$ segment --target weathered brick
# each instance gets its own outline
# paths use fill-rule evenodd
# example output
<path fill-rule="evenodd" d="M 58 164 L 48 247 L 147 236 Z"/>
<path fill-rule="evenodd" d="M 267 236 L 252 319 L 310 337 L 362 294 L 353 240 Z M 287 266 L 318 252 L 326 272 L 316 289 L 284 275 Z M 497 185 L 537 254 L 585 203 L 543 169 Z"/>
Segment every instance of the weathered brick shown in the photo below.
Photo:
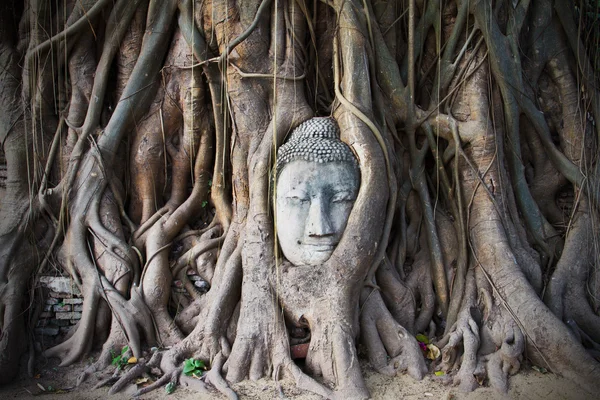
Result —
<path fill-rule="evenodd" d="M 83 305 L 81 304 L 77 305 L 74 305 L 73 307 L 73 311 L 78 312 L 82 312 L 83 310 Z"/>
<path fill-rule="evenodd" d="M 82 304 L 84 299 L 75 297 L 74 298 L 64 299 L 63 302 L 65 304 L 69 304 L 73 305 L 78 304 Z"/>
<path fill-rule="evenodd" d="M 71 298 L 72 296 L 72 294 L 63 292 L 50 292 L 49 295 L 53 298 L 62 299 Z"/>
<path fill-rule="evenodd" d="M 69 320 L 58 319 L 55 319 L 51 320 L 53 324 L 58 325 L 56 326 L 62 327 L 69 326 L 70 324 Z"/>
<path fill-rule="evenodd" d="M 43 310 L 44 312 L 48 312 L 53 310 L 53 305 L 47 304 L 45 306 L 44 304 Z"/>
<path fill-rule="evenodd" d="M 69 320 L 70 325 L 75 325 L 81 320 L 77 319 L 71 319 L 73 320 Z"/>
<path fill-rule="evenodd" d="M 68 312 L 72 311 L 72 305 L 66 304 L 62 305 L 57 305 L 53 306 L 53 310 L 56 312 Z"/>
<path fill-rule="evenodd" d="M 47 299 L 46 298 L 45 304 L 48 305 L 55 305 L 59 303 L 59 300 L 56 298 L 51 297 Z"/>
<path fill-rule="evenodd" d="M 35 333 L 38 334 L 46 336 L 54 336 L 58 335 L 59 331 L 59 328 L 55 326 L 49 326 L 45 327 L 35 328 Z"/>
<path fill-rule="evenodd" d="M 67 320 L 74 319 L 80 319 L 81 317 L 81 313 L 79 312 L 58 312 L 60 313 L 56 313 L 56 319 L 63 319 Z"/>
<path fill-rule="evenodd" d="M 80 294 L 79 290 L 71 278 L 63 277 L 42 276 L 40 279 L 41 284 L 49 289 L 54 292 L 61 292 L 75 294 Z"/>

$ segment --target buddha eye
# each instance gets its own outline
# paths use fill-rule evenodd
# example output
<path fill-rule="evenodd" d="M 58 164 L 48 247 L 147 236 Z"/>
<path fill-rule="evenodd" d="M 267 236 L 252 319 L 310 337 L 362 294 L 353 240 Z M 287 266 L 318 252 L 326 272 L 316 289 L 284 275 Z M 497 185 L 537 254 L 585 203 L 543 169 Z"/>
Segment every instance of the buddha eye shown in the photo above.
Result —
<path fill-rule="evenodd" d="M 354 195 L 353 197 L 351 193 L 345 192 L 340 192 L 342 193 L 337 193 L 332 197 L 331 201 L 332 203 L 341 204 L 346 204 L 351 203 L 355 200 Z"/>
<path fill-rule="evenodd" d="M 309 201 L 310 200 L 306 197 L 294 196 L 290 196 L 286 198 L 286 199 L 288 203 L 296 205 L 303 205 L 308 203 Z"/>

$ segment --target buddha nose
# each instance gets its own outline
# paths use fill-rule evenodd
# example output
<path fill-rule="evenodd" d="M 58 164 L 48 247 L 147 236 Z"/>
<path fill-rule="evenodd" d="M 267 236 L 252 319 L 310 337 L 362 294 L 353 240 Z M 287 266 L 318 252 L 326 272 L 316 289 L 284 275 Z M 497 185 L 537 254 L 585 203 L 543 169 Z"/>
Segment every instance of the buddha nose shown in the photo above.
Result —
<path fill-rule="evenodd" d="M 317 198 L 312 201 L 309 212 L 307 224 L 307 230 L 308 236 L 314 237 L 332 235 L 334 231 L 328 214 L 328 210 L 326 205 L 322 199 Z"/>

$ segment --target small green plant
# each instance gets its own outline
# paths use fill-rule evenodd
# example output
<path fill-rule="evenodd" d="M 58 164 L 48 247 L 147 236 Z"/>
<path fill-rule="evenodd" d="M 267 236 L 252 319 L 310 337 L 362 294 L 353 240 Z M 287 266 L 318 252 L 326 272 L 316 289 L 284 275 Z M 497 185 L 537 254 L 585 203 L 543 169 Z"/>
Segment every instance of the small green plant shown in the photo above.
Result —
<path fill-rule="evenodd" d="M 201 377 L 207 369 L 203 361 L 191 358 L 186 360 L 185 359 L 183 373 L 188 376 L 193 376 L 197 378 Z"/>
<path fill-rule="evenodd" d="M 113 352 L 111 351 L 112 356 L 112 360 L 111 365 L 117 366 L 118 369 L 122 369 L 124 367 L 128 364 L 128 359 L 125 355 L 129 349 L 129 347 L 128 346 L 124 346 L 121 351 L 121 353 L 117 355 Z"/>
<path fill-rule="evenodd" d="M 165 387 L 165 391 L 168 395 L 171 394 L 175 391 L 176 386 L 174 382 L 169 382 Z"/>

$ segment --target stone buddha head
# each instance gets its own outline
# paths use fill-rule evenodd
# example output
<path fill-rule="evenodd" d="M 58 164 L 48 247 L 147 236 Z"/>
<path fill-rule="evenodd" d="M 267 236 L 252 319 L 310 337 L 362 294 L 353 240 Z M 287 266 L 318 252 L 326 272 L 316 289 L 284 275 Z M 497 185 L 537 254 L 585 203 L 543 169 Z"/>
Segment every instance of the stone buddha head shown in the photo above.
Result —
<path fill-rule="evenodd" d="M 334 119 L 326 117 L 315 117 L 304 122 L 297 127 L 277 152 L 275 205 L 277 221 L 277 235 L 282 252 L 286 259 L 295 265 L 320 265 L 329 259 L 343 235 L 350 213 L 357 196 L 360 183 L 360 173 L 357 160 L 348 146 L 339 139 L 339 129 Z"/>

